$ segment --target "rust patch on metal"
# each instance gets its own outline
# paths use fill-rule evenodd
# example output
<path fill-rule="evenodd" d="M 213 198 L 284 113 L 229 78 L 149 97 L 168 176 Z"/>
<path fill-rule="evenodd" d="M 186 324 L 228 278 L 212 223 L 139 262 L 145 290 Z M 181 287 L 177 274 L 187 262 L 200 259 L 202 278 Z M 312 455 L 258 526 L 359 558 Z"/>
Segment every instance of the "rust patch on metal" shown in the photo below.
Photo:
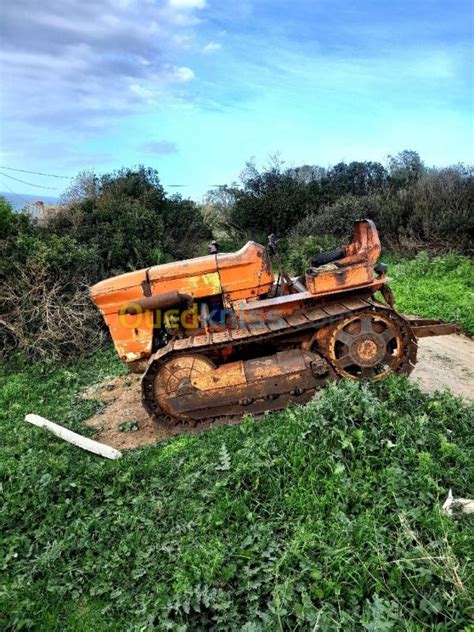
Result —
<path fill-rule="evenodd" d="M 233 414 L 242 414 L 242 408 L 247 412 L 260 412 L 263 404 L 264 409 L 277 409 L 294 398 L 304 402 L 329 379 L 334 377 L 334 373 L 327 362 L 317 354 L 299 349 L 292 349 L 261 358 L 234 362 L 214 368 L 205 356 L 193 355 L 182 355 L 172 360 L 163 363 L 155 375 L 153 385 L 154 395 L 161 408 L 174 418 L 181 421 L 198 420 L 204 417 L 217 416 L 233 410 Z"/>
<path fill-rule="evenodd" d="M 458 324 L 447 323 L 438 319 L 410 319 L 409 321 L 417 338 L 442 335 L 458 334 L 462 333 L 462 327 Z"/>

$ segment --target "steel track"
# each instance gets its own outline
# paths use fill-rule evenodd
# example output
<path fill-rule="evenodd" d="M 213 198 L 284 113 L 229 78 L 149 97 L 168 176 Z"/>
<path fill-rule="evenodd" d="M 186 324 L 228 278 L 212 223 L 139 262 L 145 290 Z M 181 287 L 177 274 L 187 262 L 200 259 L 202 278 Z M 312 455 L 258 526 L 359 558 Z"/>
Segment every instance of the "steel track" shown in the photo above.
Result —
<path fill-rule="evenodd" d="M 391 308 L 370 298 L 350 298 L 317 305 L 310 305 L 306 308 L 285 318 L 263 325 L 249 325 L 244 329 L 228 330 L 224 332 L 210 333 L 171 341 L 155 353 L 150 359 L 142 379 L 142 403 L 150 416 L 170 426 L 180 425 L 192 425 L 224 418 L 229 420 L 241 417 L 251 411 L 235 401 L 235 411 L 231 410 L 227 413 L 209 411 L 209 414 L 197 421 L 183 422 L 165 414 L 153 398 L 153 381 L 163 363 L 172 357 L 194 353 L 207 355 L 218 349 L 231 346 L 240 351 L 248 345 L 268 341 L 273 342 L 281 339 L 288 335 L 307 331 L 312 334 L 318 329 L 328 326 L 333 326 L 342 320 L 363 311 L 371 310 L 375 313 L 382 313 L 393 321 L 400 329 L 403 339 L 403 356 L 396 372 L 410 374 L 416 361 L 417 343 L 408 319 Z M 271 400 L 267 400 L 266 411 L 279 410 L 291 401 L 307 402 L 317 389 L 308 389 L 305 398 L 291 399 L 287 393 L 286 400 L 274 400 L 274 407 Z M 322 351 L 321 355 L 337 370 L 329 356 Z M 264 411 L 257 411 L 257 415 Z"/>

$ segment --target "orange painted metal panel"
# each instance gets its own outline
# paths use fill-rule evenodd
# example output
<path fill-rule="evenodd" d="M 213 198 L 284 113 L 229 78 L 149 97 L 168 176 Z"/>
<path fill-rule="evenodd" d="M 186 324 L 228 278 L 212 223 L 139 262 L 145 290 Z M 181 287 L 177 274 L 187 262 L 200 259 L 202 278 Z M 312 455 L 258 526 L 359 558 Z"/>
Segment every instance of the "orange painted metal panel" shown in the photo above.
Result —
<path fill-rule="evenodd" d="M 145 312 L 134 317 L 120 316 L 119 312 L 125 307 L 146 296 L 160 295 L 172 291 L 191 295 L 197 300 L 209 297 L 225 295 L 229 302 L 242 298 L 246 299 L 268 293 L 271 288 L 274 279 L 267 253 L 265 247 L 249 241 L 242 249 L 235 253 L 225 253 L 165 264 L 138 271 L 124 274 L 103 281 L 91 287 L 91 297 L 100 310 L 110 331 L 118 353 L 124 361 L 129 362 L 151 355 L 153 332 L 153 321 L 151 312 Z M 133 317 L 135 325 L 130 325 Z"/>
<path fill-rule="evenodd" d="M 332 270 L 315 270 L 315 274 L 309 273 L 306 274 L 306 282 L 307 288 L 313 295 L 324 294 L 330 292 L 345 290 L 355 287 L 371 283 L 374 279 L 374 275 L 372 266 L 366 262 L 361 263 L 357 263 Z"/>
<path fill-rule="evenodd" d="M 135 316 L 121 315 L 117 313 L 104 314 L 104 317 L 118 354 L 123 361 L 129 363 L 150 356 L 152 351 L 153 329 L 153 316 L 149 311 Z"/>

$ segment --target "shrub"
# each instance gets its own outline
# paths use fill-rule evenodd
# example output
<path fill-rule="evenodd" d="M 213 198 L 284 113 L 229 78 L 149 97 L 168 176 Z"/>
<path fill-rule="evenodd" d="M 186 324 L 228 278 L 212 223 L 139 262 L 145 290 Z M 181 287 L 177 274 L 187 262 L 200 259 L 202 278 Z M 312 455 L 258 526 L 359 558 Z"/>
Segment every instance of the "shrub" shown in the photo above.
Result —
<path fill-rule="evenodd" d="M 37 226 L 27 214 L 15 213 L 9 204 L 0 199 L 0 222 L 2 229 L 0 240 L 1 255 L 0 264 L 0 357 L 9 357 L 15 351 L 19 351 L 28 358 L 34 360 L 42 359 L 53 360 L 94 350 L 101 344 L 105 336 L 99 313 L 90 301 L 88 287 L 91 279 L 97 279 L 100 273 L 98 250 L 92 245 L 80 244 L 68 234 L 56 234 Z"/>
<path fill-rule="evenodd" d="M 326 235 L 330 235 L 342 239 L 349 239 L 352 235 L 352 229 L 355 220 L 365 218 L 373 218 L 375 211 L 371 198 L 361 198 L 350 195 L 339 198 L 337 202 L 323 207 L 317 213 L 306 216 L 304 220 L 292 230 L 292 235 L 305 235 L 315 237 Z"/>
<path fill-rule="evenodd" d="M 413 213 L 409 222 L 409 227 L 413 235 L 423 242 L 430 245 L 432 251 L 444 252 L 449 249 L 472 253 L 472 245 L 474 237 L 474 179 L 472 170 L 461 166 L 429 171 L 423 178 L 418 181 L 413 191 Z"/>
<path fill-rule="evenodd" d="M 197 255 L 203 239 L 211 236 L 196 205 L 191 200 L 183 200 L 180 196 L 166 197 L 155 170 L 140 167 L 134 170 L 124 169 L 96 178 L 94 187 L 74 184 L 72 202 L 68 204 L 68 196 L 65 197 L 66 208 L 50 220 L 48 231 L 69 235 L 80 243 L 95 248 L 100 265 L 99 279 L 127 271 L 146 267 L 178 258 L 184 258 Z"/>
<path fill-rule="evenodd" d="M 52 360 L 93 350 L 102 342 L 104 335 L 98 313 L 89 299 L 87 284 L 89 279 L 98 275 L 97 253 L 93 248 L 81 245 L 69 236 L 51 235 L 35 226 L 27 216 L 16 214 L 4 204 L 1 212 L 2 222 L 9 229 L 3 233 L 0 245 L 5 255 L 0 262 L 0 356 L 9 356 L 13 350 L 18 350 L 31 359 L 47 359 Z"/>
<path fill-rule="evenodd" d="M 233 189 L 234 203 L 227 214 L 227 222 L 232 227 L 235 234 L 262 241 L 271 233 L 275 234 L 279 237 L 285 237 L 292 225 L 303 217 L 307 211 L 308 205 L 308 189 L 306 185 L 287 172 L 281 171 L 281 165 L 272 164 L 268 170 L 259 172 L 253 164 L 249 163 L 242 175 L 243 189 Z"/>
<path fill-rule="evenodd" d="M 15 276 L 5 279 L 1 284 L 1 302 L 2 318 L 0 322 L 0 355 L 7 356 L 15 349 L 32 360 L 43 360 L 54 361 L 66 357 L 75 356 L 96 350 L 106 338 L 99 313 L 91 303 L 87 283 L 78 276 L 70 278 L 52 275 L 48 266 L 37 260 L 29 260 L 26 265 L 17 269 Z"/>
<path fill-rule="evenodd" d="M 204 222 L 203 217 L 195 203 L 190 200 L 183 199 L 177 194 L 168 199 L 162 214 L 164 228 L 163 241 L 163 250 L 167 257 L 173 260 L 185 259 L 198 256 L 207 253 L 207 243 L 211 238 L 211 231 Z"/>
<path fill-rule="evenodd" d="M 378 163 L 364 162 L 340 163 L 327 169 L 309 165 L 283 170 L 281 161 L 272 164 L 265 170 L 257 170 L 253 164 L 248 165 L 242 176 L 242 188 L 224 187 L 210 194 L 204 211 L 214 228 L 226 229 L 228 236 L 263 240 L 271 232 L 284 239 L 301 224 L 299 232 L 303 237 L 329 235 L 345 239 L 350 236 L 353 221 L 362 217 L 372 219 L 376 222 L 383 246 L 412 255 L 423 249 L 436 253 L 444 253 L 454 249 L 470 255 L 474 236 L 474 175 L 471 167 L 460 165 L 439 169 L 425 167 L 417 153 L 412 151 L 404 151 L 389 159 L 388 170 Z"/>
<path fill-rule="evenodd" d="M 454 249 L 460 252 L 468 254 L 472 253 L 472 244 L 474 237 L 474 216 L 472 212 L 474 205 L 474 178 L 470 169 L 461 166 L 427 171 L 410 182 L 410 186 L 390 188 L 382 192 L 364 196 L 344 195 L 334 202 L 311 212 L 292 229 L 291 234 L 302 237 L 322 235 L 334 235 L 345 240 L 351 237 L 353 223 L 356 219 L 367 218 L 374 220 L 377 226 L 382 244 L 388 249 L 415 256 L 422 248 L 434 254 L 448 252 Z"/>

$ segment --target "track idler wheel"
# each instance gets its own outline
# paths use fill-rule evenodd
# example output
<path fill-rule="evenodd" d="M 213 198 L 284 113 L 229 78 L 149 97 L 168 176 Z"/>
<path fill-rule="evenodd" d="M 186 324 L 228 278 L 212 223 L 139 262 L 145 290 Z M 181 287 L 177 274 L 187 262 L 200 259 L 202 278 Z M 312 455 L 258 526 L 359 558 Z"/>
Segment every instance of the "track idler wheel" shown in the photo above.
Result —
<path fill-rule="evenodd" d="M 205 375 L 212 373 L 215 368 L 214 363 L 203 355 L 190 355 L 178 356 L 170 359 L 163 364 L 155 378 L 153 386 L 154 395 L 154 399 L 163 412 L 172 417 L 175 417 L 175 411 L 170 401 L 172 398 L 192 394 L 194 390 L 193 382 Z M 181 414 L 181 420 L 186 420 L 190 418 L 185 414 Z"/>

